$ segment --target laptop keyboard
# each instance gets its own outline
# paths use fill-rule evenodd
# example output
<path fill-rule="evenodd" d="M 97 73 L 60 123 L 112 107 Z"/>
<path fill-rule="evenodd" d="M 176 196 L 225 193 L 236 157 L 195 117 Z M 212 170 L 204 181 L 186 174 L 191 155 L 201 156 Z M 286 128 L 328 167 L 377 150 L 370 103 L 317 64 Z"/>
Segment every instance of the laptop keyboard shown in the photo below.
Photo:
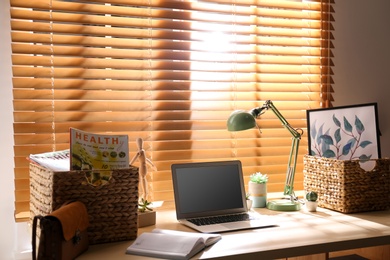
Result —
<path fill-rule="evenodd" d="M 220 216 L 206 217 L 200 218 L 188 219 L 190 222 L 198 226 L 226 223 L 230 222 L 243 221 L 251 219 L 250 215 L 246 213 L 229 215 Z"/>

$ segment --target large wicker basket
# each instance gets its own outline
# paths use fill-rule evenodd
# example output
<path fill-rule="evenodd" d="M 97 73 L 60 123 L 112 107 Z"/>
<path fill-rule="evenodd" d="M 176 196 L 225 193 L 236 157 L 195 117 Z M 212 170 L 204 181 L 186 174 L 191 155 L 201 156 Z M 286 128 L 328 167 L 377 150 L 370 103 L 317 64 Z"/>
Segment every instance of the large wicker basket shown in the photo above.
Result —
<path fill-rule="evenodd" d="M 117 241 L 134 239 L 137 237 L 138 187 L 138 167 L 133 167 L 112 171 L 111 180 L 105 185 L 96 187 L 86 184 L 85 171 L 77 171 L 54 172 L 40 166 L 30 163 L 30 220 L 36 215 L 47 215 L 67 202 L 77 200 L 83 202 L 87 207 L 90 224 L 88 231 L 89 240 L 90 244 L 94 244 Z"/>
<path fill-rule="evenodd" d="M 348 161 L 350 160 L 340 160 L 317 157 L 306 155 L 304 157 L 304 192 L 313 191 L 317 192 L 319 197 L 318 202 L 318 206 L 345 213 L 350 213 L 367 211 L 384 210 L 390 208 L 390 159 L 378 159 L 374 160 L 375 166 L 372 170 L 368 171 L 361 168 L 358 160 Z"/>

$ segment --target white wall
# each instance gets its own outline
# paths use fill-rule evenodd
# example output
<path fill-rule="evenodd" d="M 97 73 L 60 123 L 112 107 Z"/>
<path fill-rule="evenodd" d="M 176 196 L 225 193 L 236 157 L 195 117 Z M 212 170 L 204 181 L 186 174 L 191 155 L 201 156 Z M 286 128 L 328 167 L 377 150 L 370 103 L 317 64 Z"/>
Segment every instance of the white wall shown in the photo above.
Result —
<path fill-rule="evenodd" d="M 335 92 L 333 105 L 338 106 L 376 102 L 378 103 L 378 109 L 380 130 L 382 134 L 381 143 L 382 157 L 390 157 L 390 82 L 389 78 L 390 74 L 390 31 L 388 27 L 390 24 L 390 0 L 335 0 L 334 47 L 334 87 Z"/>
<path fill-rule="evenodd" d="M 390 76 L 390 53 L 387 47 L 390 46 L 390 31 L 387 27 L 390 23 L 390 0 L 335 0 L 335 6 L 334 57 L 334 90 L 335 106 L 375 102 L 379 103 L 380 128 L 383 135 L 381 139 L 382 149 L 382 155 L 390 157 L 390 101 L 390 92 L 388 76 Z M 0 259 L 4 260 L 13 259 L 22 259 L 24 255 L 18 253 L 29 248 L 29 236 L 25 224 L 15 224 L 13 218 L 14 202 L 13 163 L 12 109 L 12 84 L 9 13 L 9 0 L 0 0 L 0 93 L 0 114 L 1 118 L 0 151 L 1 178 L 0 185 L 0 221 L 1 225 L 0 240 Z"/>
<path fill-rule="evenodd" d="M 0 196 L 0 221 L 1 225 L 0 240 L 0 259 L 8 260 L 9 259 L 20 259 L 24 255 L 17 253 L 29 248 L 29 242 L 27 228 L 26 224 L 15 224 L 13 215 L 14 209 L 14 193 L 13 170 L 14 166 L 13 161 L 13 145 L 12 124 L 13 120 L 12 109 L 12 84 L 11 79 L 12 75 L 11 64 L 10 28 L 9 19 L 9 1 L 0 1 L 0 91 L 0 120 L 1 124 L 0 145 L 0 163 L 1 167 Z M 17 236 L 18 233 L 24 233 L 24 236 Z"/>
<path fill-rule="evenodd" d="M 14 212 L 14 190 L 13 171 L 14 167 L 13 152 L 13 140 L 12 87 L 11 47 L 10 42 L 10 25 L 9 0 L 0 0 L 0 92 L 0 120 L 1 124 L 0 137 L 0 163 L 1 167 L 0 176 L 0 221 L 1 225 L 0 240 L 0 259 L 4 260 L 15 259 L 30 259 L 31 253 L 27 251 L 30 249 L 30 240 L 28 228 L 26 223 L 15 223 L 13 214 Z"/>
<path fill-rule="evenodd" d="M 1 189 L 0 218 L 1 227 L 0 238 L 0 259 L 11 259 L 11 255 L 12 251 L 15 247 L 15 235 L 16 227 L 13 220 L 13 178 L 13 150 L 12 127 L 12 97 L 10 60 L 9 29 L 9 10 L 7 1 L 0 1 L 0 22 L 1 20 L 0 41 L 1 58 L 0 69 L 0 95 L 1 99 L 0 106 L 1 125 L 0 144 L 0 158 L 1 172 L 0 191 Z"/>

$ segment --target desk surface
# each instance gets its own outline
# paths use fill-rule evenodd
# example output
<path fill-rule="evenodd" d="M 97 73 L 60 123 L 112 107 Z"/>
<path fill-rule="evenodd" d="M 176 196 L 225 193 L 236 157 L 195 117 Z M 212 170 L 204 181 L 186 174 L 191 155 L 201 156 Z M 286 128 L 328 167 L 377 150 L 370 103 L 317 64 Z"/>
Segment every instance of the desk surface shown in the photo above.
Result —
<path fill-rule="evenodd" d="M 222 240 L 198 254 L 196 258 L 205 259 L 212 258 L 241 259 L 257 257 L 263 259 L 272 259 L 314 254 L 365 247 L 390 244 L 390 211 L 383 211 L 349 214 L 344 214 L 318 207 L 317 212 L 308 212 L 303 209 L 296 212 L 280 212 L 263 209 L 255 209 L 261 214 L 270 216 L 280 223 L 278 227 L 222 233 Z M 149 259 L 145 257 L 126 255 L 125 250 L 133 241 L 124 241 L 90 246 L 89 250 L 76 259 L 90 259 L 99 260 L 114 259 Z M 155 228 L 189 231 L 194 231 L 176 222 L 174 209 L 157 211 L 157 225 L 139 229 L 138 234 L 149 231 Z"/>

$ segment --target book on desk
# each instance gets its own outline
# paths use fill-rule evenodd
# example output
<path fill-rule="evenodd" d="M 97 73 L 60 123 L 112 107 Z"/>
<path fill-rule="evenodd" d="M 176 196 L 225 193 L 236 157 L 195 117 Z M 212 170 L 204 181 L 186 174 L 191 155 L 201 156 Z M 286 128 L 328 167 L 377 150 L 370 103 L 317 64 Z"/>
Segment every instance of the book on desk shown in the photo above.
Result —
<path fill-rule="evenodd" d="M 195 255 L 206 247 L 207 247 L 215 243 L 221 239 L 221 234 L 212 234 L 196 233 L 179 231 L 160 229 L 155 229 L 150 232 L 143 233 L 126 249 L 126 254 L 130 254 L 147 256 L 171 259 L 188 259 Z"/>

